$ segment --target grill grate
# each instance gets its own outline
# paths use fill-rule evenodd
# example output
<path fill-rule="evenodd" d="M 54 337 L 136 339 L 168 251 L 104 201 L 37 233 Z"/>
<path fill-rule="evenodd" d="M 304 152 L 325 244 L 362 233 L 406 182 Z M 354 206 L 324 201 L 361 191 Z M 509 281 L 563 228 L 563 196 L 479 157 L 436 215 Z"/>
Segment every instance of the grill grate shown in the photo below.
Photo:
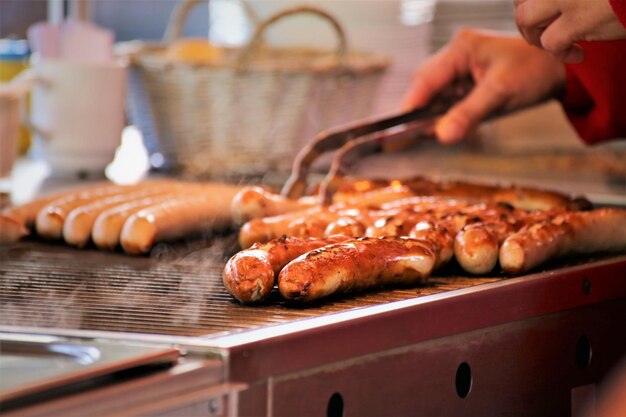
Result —
<path fill-rule="evenodd" d="M 453 267 L 432 278 L 428 285 L 412 288 L 400 288 L 372 291 L 352 296 L 327 300 L 307 307 L 292 306 L 281 301 L 277 292 L 273 293 L 269 303 L 251 307 L 238 305 L 224 289 L 221 282 L 221 272 L 226 259 L 224 253 L 231 253 L 235 240 L 231 235 L 208 241 L 157 247 L 150 257 L 134 258 L 118 253 L 106 253 L 91 249 L 79 250 L 56 244 L 28 241 L 0 250 L 0 325 L 50 327 L 72 329 L 118 331 L 185 336 L 214 336 L 230 334 L 286 322 L 453 290 L 501 280 L 499 276 L 471 278 L 461 276 Z"/>

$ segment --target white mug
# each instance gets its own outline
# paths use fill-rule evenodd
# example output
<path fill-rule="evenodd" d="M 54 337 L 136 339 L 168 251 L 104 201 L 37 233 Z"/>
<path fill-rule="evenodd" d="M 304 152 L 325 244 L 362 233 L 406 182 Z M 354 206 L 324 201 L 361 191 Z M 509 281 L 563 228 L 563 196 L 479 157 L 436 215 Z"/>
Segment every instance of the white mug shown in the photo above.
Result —
<path fill-rule="evenodd" d="M 84 175 L 92 173 L 101 173 L 112 160 L 121 141 L 121 134 L 125 124 L 125 102 L 127 75 L 126 65 L 116 62 L 96 64 L 63 60 L 43 60 L 33 64 L 29 76 L 34 80 L 31 93 L 30 116 L 27 123 L 34 136 L 31 154 L 34 158 L 46 161 L 51 169 L 52 175 Z"/>

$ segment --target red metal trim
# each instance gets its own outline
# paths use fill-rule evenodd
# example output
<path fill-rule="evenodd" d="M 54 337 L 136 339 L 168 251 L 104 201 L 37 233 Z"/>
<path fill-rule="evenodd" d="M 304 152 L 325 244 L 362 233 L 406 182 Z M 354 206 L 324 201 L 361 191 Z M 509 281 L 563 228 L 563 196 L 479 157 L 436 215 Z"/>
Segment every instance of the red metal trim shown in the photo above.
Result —
<path fill-rule="evenodd" d="M 281 334 L 281 326 L 248 333 L 238 338 L 225 338 L 216 342 L 229 351 L 227 364 L 231 381 L 245 382 L 377 352 L 409 345 L 419 342 L 574 308 L 626 297 L 626 255 L 613 259 L 546 273 L 541 273 L 438 295 L 422 297 L 413 304 L 398 302 L 399 308 L 368 315 L 368 310 L 376 311 L 376 307 L 362 309 L 360 317 L 323 324 L 324 318 L 303 320 L 301 330 L 294 331 L 293 326 L 285 325 L 286 331 Z M 342 312 L 334 318 L 341 318 Z"/>

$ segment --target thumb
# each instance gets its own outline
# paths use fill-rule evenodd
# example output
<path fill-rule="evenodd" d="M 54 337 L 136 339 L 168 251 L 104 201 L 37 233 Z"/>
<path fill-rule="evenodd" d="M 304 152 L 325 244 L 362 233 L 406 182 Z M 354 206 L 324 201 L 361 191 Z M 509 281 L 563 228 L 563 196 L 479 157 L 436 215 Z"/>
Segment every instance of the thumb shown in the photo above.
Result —
<path fill-rule="evenodd" d="M 479 124 L 479 122 L 504 105 L 508 96 L 506 88 L 503 84 L 498 82 L 492 77 L 484 77 L 471 91 L 466 97 L 450 108 L 448 112 L 440 118 L 435 127 L 435 132 L 440 142 L 448 144 L 460 141 L 475 127 Z"/>

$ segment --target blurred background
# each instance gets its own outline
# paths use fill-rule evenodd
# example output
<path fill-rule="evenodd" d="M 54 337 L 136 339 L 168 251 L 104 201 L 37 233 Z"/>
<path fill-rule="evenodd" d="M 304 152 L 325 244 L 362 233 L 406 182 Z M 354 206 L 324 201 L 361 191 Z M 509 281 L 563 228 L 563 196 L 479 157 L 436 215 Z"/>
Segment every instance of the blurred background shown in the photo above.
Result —
<path fill-rule="evenodd" d="M 619 141 L 591 148 L 584 146 L 566 120 L 557 102 L 548 104 L 485 124 L 467 141 L 458 145 L 443 147 L 433 142 L 427 142 L 416 148 L 393 156 L 393 163 L 389 163 L 389 155 L 371 158 L 355 167 L 355 171 L 373 175 L 379 172 L 394 176 L 394 171 L 436 175 L 446 175 L 506 180 L 512 178 L 519 182 L 541 183 L 546 186 L 602 194 L 626 194 L 626 147 Z M 342 24 L 347 34 L 350 48 L 385 54 L 390 58 L 390 64 L 380 84 L 372 105 L 371 114 L 387 114 L 398 110 L 414 69 L 431 53 L 445 44 L 459 27 L 473 27 L 515 33 L 512 0 L 321 0 L 314 3 L 335 16 Z M 172 0 L 90 0 L 86 12 L 92 21 L 114 31 L 117 42 L 136 40 L 158 41 L 162 36 L 169 17 L 178 1 Z M 254 26 L 242 8 L 234 0 L 214 0 L 196 7 L 185 22 L 184 37 L 206 37 L 218 44 L 241 46 L 247 42 Z M 267 41 L 276 46 L 307 45 L 331 49 L 336 45 L 335 35 L 330 28 L 314 19 L 296 17 L 273 28 L 267 34 Z M 46 18 L 49 2 L 44 0 L 0 0 L 0 37 L 24 38 L 29 25 Z M 277 11 L 303 2 L 288 0 L 252 0 L 247 2 L 262 20 Z M 64 8 L 71 6 L 65 1 Z"/>

